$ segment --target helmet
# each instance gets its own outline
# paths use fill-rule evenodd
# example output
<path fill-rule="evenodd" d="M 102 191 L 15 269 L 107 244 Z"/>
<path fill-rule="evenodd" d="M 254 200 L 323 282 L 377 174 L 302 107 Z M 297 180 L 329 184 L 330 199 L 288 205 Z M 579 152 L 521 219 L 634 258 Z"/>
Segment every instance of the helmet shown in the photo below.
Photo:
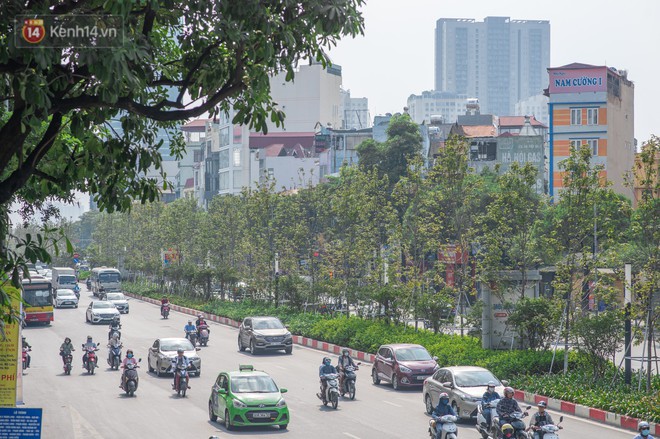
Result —
<path fill-rule="evenodd" d="M 350 353 L 349 349 L 345 348 L 343 349 L 342 350 L 342 354 L 345 355 L 349 355 Z"/>
<path fill-rule="evenodd" d="M 184 353 L 184 350 L 180 348 L 177 350 L 178 355 L 180 353 Z"/>
<path fill-rule="evenodd" d="M 71 343 L 71 339 L 68 337 L 66 337 L 64 341 L 66 342 L 64 343 Z"/>
<path fill-rule="evenodd" d="M 192 324 L 192 320 L 188 320 L 188 324 Z"/>
<path fill-rule="evenodd" d="M 537 407 L 541 407 L 546 408 L 547 407 L 547 403 L 544 401 L 540 401 L 537 405 L 539 406 Z"/>
<path fill-rule="evenodd" d="M 133 350 L 131 349 L 127 349 L 126 353 L 128 356 L 129 352 L 131 354 L 133 354 Z"/>
<path fill-rule="evenodd" d="M 198 318 L 203 318 L 203 316 L 200 312 L 200 314 L 198 314 Z"/>
<path fill-rule="evenodd" d="M 88 341 L 91 341 L 92 340 L 92 336 L 88 335 L 87 338 Z"/>
<path fill-rule="evenodd" d="M 445 392 L 441 392 L 443 393 L 440 393 L 439 397 L 440 399 L 443 398 L 447 398 L 450 396 Z"/>
<path fill-rule="evenodd" d="M 640 431 L 643 429 L 650 429 L 650 425 L 648 422 L 644 421 L 640 421 L 638 425 L 638 431 Z"/>
<path fill-rule="evenodd" d="M 504 390 L 504 395 L 511 394 L 513 395 L 514 393 L 514 389 L 511 387 L 505 387 Z"/>
<path fill-rule="evenodd" d="M 503 424 L 501 428 L 503 434 L 509 433 L 513 433 L 514 431 L 514 429 L 511 424 Z"/>
<path fill-rule="evenodd" d="M 329 364 L 331 363 L 331 359 L 328 357 L 324 357 L 323 359 L 323 363 L 325 364 Z"/>

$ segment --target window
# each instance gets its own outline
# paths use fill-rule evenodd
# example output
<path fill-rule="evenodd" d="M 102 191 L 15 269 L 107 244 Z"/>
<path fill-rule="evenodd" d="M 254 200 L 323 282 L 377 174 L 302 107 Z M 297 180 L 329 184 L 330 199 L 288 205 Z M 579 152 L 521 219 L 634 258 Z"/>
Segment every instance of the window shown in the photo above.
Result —
<path fill-rule="evenodd" d="M 598 125 L 598 108 L 588 108 L 587 111 L 587 125 Z"/>
<path fill-rule="evenodd" d="M 586 143 L 589 147 L 591 151 L 593 156 L 597 156 L 598 154 L 598 139 L 589 139 L 585 141 L 587 142 Z"/>
<path fill-rule="evenodd" d="M 229 134 L 229 127 L 225 127 L 220 130 L 220 147 L 226 146 L 229 145 L 230 141 Z"/>
<path fill-rule="evenodd" d="M 220 172 L 219 177 L 219 190 L 226 190 L 230 189 L 230 174 L 229 170 L 224 172 Z"/>
<path fill-rule="evenodd" d="M 581 120 L 582 113 L 582 109 L 578 108 L 572 108 L 571 111 L 571 125 L 581 125 L 582 123 L 582 118 Z"/>
<path fill-rule="evenodd" d="M 230 166 L 229 161 L 229 149 L 227 149 L 219 151 L 219 169 L 224 169 L 229 167 Z"/>
<path fill-rule="evenodd" d="M 241 189 L 242 187 L 241 177 L 242 171 L 238 170 L 234 170 L 236 171 L 233 171 L 233 188 L 236 189 Z"/>
<path fill-rule="evenodd" d="M 578 149 L 580 148 L 582 144 L 582 140 L 571 140 L 570 143 L 571 149 Z"/>
<path fill-rule="evenodd" d="M 233 166 L 235 167 L 239 167 L 241 164 L 241 148 L 233 148 Z"/>

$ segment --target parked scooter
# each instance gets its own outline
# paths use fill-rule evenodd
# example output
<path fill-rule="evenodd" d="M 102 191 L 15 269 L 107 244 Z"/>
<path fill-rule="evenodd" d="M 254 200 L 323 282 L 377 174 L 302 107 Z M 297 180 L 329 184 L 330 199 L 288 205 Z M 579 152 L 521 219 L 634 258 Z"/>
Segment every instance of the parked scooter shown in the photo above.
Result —
<path fill-rule="evenodd" d="M 66 375 L 70 375 L 72 369 L 73 355 L 69 354 L 64 357 L 64 362 L 63 369 L 64 367 L 64 372 Z"/>
<path fill-rule="evenodd" d="M 483 439 L 487 439 L 490 437 L 495 437 L 496 433 L 496 429 L 493 425 L 492 420 L 497 417 L 496 407 L 500 400 L 501 399 L 497 399 L 490 402 L 485 405 L 481 404 L 478 405 L 478 410 L 477 417 L 476 428 L 481 435 Z M 490 410 L 490 416 L 491 422 L 489 425 L 486 421 L 485 413 Z"/>
<path fill-rule="evenodd" d="M 99 350 L 98 348 L 86 347 L 83 344 L 83 350 L 85 350 L 87 354 L 87 360 L 84 365 L 88 373 L 92 375 L 94 374 L 94 370 L 97 366 L 97 357 L 95 352 Z"/>
<path fill-rule="evenodd" d="M 335 373 L 325 374 L 321 378 L 326 380 L 326 387 L 325 392 L 322 392 L 319 394 L 324 405 L 330 403 L 333 409 L 336 409 L 338 405 L 339 395 L 339 380 L 338 382 L 339 375 Z"/>
<path fill-rule="evenodd" d="M 199 337 L 199 342 L 200 346 L 207 346 L 209 338 L 209 331 L 208 326 L 207 324 L 203 324 L 198 327 Z"/>
<path fill-rule="evenodd" d="M 31 348 L 27 347 L 23 347 L 22 350 L 22 369 L 25 370 L 28 368 L 28 360 L 29 354 L 27 353 L 31 351 Z"/>
<path fill-rule="evenodd" d="M 186 331 L 186 338 L 188 338 L 193 345 L 194 346 L 196 346 L 197 339 L 197 335 L 196 331 Z"/>
<path fill-rule="evenodd" d="M 450 414 L 449 415 L 445 415 L 439 418 L 439 420 L 442 424 L 442 428 L 441 432 L 440 439 L 457 439 L 457 429 L 456 422 L 458 418 Z M 429 434 L 432 439 L 436 439 L 436 430 L 437 422 L 434 418 L 429 421 Z"/>
<path fill-rule="evenodd" d="M 534 431 L 533 435 L 533 439 L 558 439 L 559 437 L 557 431 L 564 428 L 560 425 L 563 420 L 563 416 L 560 416 L 559 423 L 555 425 L 551 424 L 547 424 L 539 427 L 530 427 Z"/>
<path fill-rule="evenodd" d="M 180 397 L 186 397 L 186 392 L 190 387 L 188 386 L 189 378 L 188 372 L 186 367 L 182 365 L 178 365 L 174 372 L 175 376 L 175 382 L 174 389 Z"/>
<path fill-rule="evenodd" d="M 510 415 L 512 419 L 508 422 L 514 429 L 514 435 L 515 439 L 529 439 L 529 436 L 526 431 L 526 425 L 522 419 L 529 415 L 527 411 L 531 409 L 531 405 L 525 408 L 525 412 L 515 412 Z M 499 425 L 499 417 L 493 417 L 492 423 L 495 428 L 497 435 L 493 437 L 501 438 L 502 434 L 501 429 Z"/>
<path fill-rule="evenodd" d="M 109 366 L 114 370 L 118 370 L 120 366 L 122 359 L 122 350 L 123 344 L 119 344 L 117 347 L 109 346 L 109 349 L 107 361 Z"/>
<path fill-rule="evenodd" d="M 132 363 L 127 363 L 125 369 L 124 374 L 124 378 L 122 381 L 122 388 L 125 392 L 127 396 L 133 396 L 138 387 L 139 379 L 137 369 L 139 365 Z M 141 362 L 140 358 L 137 362 Z"/>
<path fill-rule="evenodd" d="M 344 375 L 342 393 L 342 397 L 344 393 L 348 393 L 351 400 L 355 400 L 356 388 L 356 379 L 357 377 L 355 371 L 357 371 L 362 362 L 358 362 L 355 366 L 350 365 L 344 368 Z"/>
<path fill-rule="evenodd" d="M 164 319 L 168 319 L 169 314 L 170 312 L 170 308 L 169 304 L 166 304 L 161 307 L 161 315 Z"/>

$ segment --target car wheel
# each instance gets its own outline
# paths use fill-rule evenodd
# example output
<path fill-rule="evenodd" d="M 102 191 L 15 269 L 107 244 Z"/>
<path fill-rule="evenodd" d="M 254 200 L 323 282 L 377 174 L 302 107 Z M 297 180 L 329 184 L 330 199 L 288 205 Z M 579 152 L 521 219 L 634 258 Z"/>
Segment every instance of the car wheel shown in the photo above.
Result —
<path fill-rule="evenodd" d="M 154 372 L 154 370 L 151 366 L 149 359 L 149 357 L 147 362 L 148 368 L 148 372 Z"/>
<path fill-rule="evenodd" d="M 250 351 L 252 355 L 256 355 L 256 349 L 254 345 L 254 341 L 252 340 L 250 340 L 250 346 L 249 344 Z"/>
<path fill-rule="evenodd" d="M 243 346 L 240 335 L 238 337 L 238 348 L 240 352 L 244 352 L 246 348 Z"/>
<path fill-rule="evenodd" d="M 399 390 L 400 387 L 399 382 L 398 376 L 395 373 L 392 377 L 392 386 L 394 390 Z"/>
<path fill-rule="evenodd" d="M 434 409 L 431 398 L 429 394 L 428 393 L 425 397 L 425 403 L 426 413 L 430 415 L 433 411 Z"/>
<path fill-rule="evenodd" d="M 86 322 L 89 323 L 90 321 L 88 316 L 86 313 L 86 317 L 84 318 L 86 318 Z"/>
<path fill-rule="evenodd" d="M 216 422 L 217 420 L 217 415 L 215 415 L 213 411 L 212 403 L 210 400 L 209 402 L 208 408 L 209 412 L 209 418 L 211 422 Z"/>
<path fill-rule="evenodd" d="M 372 381 L 374 385 L 379 385 L 381 381 L 379 377 L 378 376 L 377 369 L 376 371 L 375 366 L 372 370 Z"/>
<path fill-rule="evenodd" d="M 155 370 L 156 376 L 160 378 L 161 376 L 160 365 L 159 367 L 158 361 L 156 361 L 155 368 Z"/>
<path fill-rule="evenodd" d="M 458 418 L 457 422 L 460 422 L 461 420 L 460 411 L 456 401 L 453 401 L 451 405 L 452 408 L 456 414 L 457 418 Z"/>
<path fill-rule="evenodd" d="M 285 353 L 290 355 L 291 353 L 292 355 L 292 346 L 288 347 L 285 348 Z"/>
<path fill-rule="evenodd" d="M 226 430 L 232 431 L 233 427 L 231 423 L 230 416 L 228 410 L 225 410 L 224 419 L 224 423 Z"/>

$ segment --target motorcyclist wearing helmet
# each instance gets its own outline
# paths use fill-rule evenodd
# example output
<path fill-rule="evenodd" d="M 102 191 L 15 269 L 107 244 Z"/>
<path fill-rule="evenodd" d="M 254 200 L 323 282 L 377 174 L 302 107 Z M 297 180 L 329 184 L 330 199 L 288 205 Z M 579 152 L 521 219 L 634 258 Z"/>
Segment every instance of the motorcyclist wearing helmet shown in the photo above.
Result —
<path fill-rule="evenodd" d="M 500 420 L 499 421 L 500 426 L 503 426 L 505 424 L 510 424 L 514 419 L 510 416 L 516 412 L 523 412 L 514 397 L 514 392 L 513 388 L 509 387 L 505 387 L 504 392 L 504 396 L 497 405 L 496 410 Z"/>
<path fill-rule="evenodd" d="M 439 420 L 442 416 L 449 415 L 457 416 L 453 409 L 449 404 L 449 396 L 446 392 L 442 392 L 439 396 L 439 400 L 438 404 L 435 408 L 431 414 L 431 416 L 436 422 L 436 439 L 441 439 L 442 431 L 442 427 L 443 423 Z"/>
<path fill-rule="evenodd" d="M 120 385 L 119 387 L 123 389 L 124 388 L 126 372 L 126 368 L 127 364 L 132 364 L 136 367 L 138 365 L 138 361 L 134 358 L 134 354 L 132 349 L 127 349 L 126 352 L 126 356 L 122 362 L 121 366 L 124 370 L 121 376 L 120 381 Z"/>
<path fill-rule="evenodd" d="M 169 305 L 169 299 L 165 296 L 164 295 L 161 299 L 161 306 L 160 308 L 161 312 L 161 316 L 163 312 L 163 308 L 167 305 Z"/>
<path fill-rule="evenodd" d="M 97 345 L 97 344 L 93 342 L 92 337 L 93 336 L 87 336 L 87 338 L 86 342 L 82 346 L 84 353 L 82 360 L 83 360 L 83 367 L 86 367 L 87 362 L 88 354 L 87 350 L 89 349 L 98 350 Z"/>
<path fill-rule="evenodd" d="M 112 336 L 113 332 L 117 332 L 119 340 L 120 338 L 121 340 L 121 335 L 120 328 L 121 330 L 120 316 L 116 315 L 109 326 L 108 340 L 110 340 Z"/>
<path fill-rule="evenodd" d="M 493 381 L 489 381 L 488 383 L 486 392 L 482 395 L 482 412 L 484 417 L 486 421 L 486 428 L 489 428 L 491 424 L 491 409 L 486 408 L 486 403 L 487 404 L 495 400 L 501 399 L 500 395 L 495 391 L 496 383 Z"/>
<path fill-rule="evenodd" d="M 554 424 L 551 415 L 546 411 L 547 403 L 544 401 L 540 401 L 538 404 L 538 412 L 532 416 L 530 422 L 529 427 L 534 433 L 534 439 L 542 439 L 543 435 L 543 431 L 540 431 L 542 426 L 550 424 Z M 563 428 L 560 425 L 559 428 Z"/>
<path fill-rule="evenodd" d="M 514 437 L 514 433 L 515 431 L 512 425 L 507 423 L 506 423 L 501 426 L 502 432 L 502 437 L 506 439 L 511 439 Z"/>
<path fill-rule="evenodd" d="M 209 327 L 204 318 L 203 314 L 199 313 L 195 325 L 197 329 L 197 333 L 198 339 L 201 335 L 201 330 L 205 328 L 208 332 L 210 336 L 210 331 Z"/>
<path fill-rule="evenodd" d="M 187 326 L 186 324 L 184 327 L 185 337 L 188 339 L 190 339 L 190 333 L 196 333 L 196 328 L 194 324 L 193 326 L 192 320 L 188 320 Z"/>
<path fill-rule="evenodd" d="M 171 363 L 171 367 L 174 374 L 172 387 L 175 389 L 177 388 L 176 385 L 179 375 L 177 372 L 177 367 L 181 365 L 188 369 L 191 363 L 189 359 L 184 356 L 184 350 L 180 348 L 177 351 L 177 356 L 172 359 Z M 190 386 L 187 387 L 190 388 Z"/>
<path fill-rule="evenodd" d="M 321 388 L 320 387 L 321 393 L 316 395 L 322 400 L 324 395 L 327 387 L 327 383 L 325 375 L 330 374 L 336 374 L 337 372 L 336 368 L 332 364 L 330 357 L 324 357 L 322 364 L 319 368 L 319 373 Z"/>
<path fill-rule="evenodd" d="M 67 356 L 71 355 L 71 353 L 75 350 L 72 343 L 70 338 L 66 337 L 63 344 L 60 347 L 60 355 L 62 358 L 63 363 L 65 363 L 65 360 Z"/>
<path fill-rule="evenodd" d="M 344 393 L 344 388 L 345 368 L 349 366 L 357 367 L 354 361 L 350 356 L 350 352 L 349 349 L 345 348 L 342 351 L 342 355 L 338 357 L 337 369 L 340 378 L 340 382 L 339 382 L 341 394 L 343 397 Z"/>
<path fill-rule="evenodd" d="M 640 433 L 633 438 L 636 439 L 654 439 L 654 438 L 650 433 L 650 425 L 648 422 L 644 421 L 640 421 L 637 429 Z"/>

